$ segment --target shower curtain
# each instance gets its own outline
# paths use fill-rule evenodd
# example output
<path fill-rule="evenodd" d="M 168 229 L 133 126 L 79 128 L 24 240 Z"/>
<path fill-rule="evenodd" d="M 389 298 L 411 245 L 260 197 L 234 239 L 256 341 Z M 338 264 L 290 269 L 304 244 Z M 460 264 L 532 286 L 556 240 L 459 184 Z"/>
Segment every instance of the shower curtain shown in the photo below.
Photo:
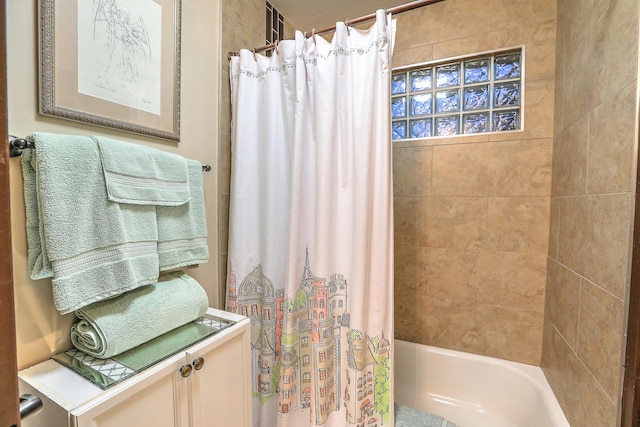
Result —
<path fill-rule="evenodd" d="M 232 98 L 232 163 L 227 288 L 227 310 L 251 317 L 253 404 L 254 426 L 393 426 L 393 386 L 392 367 L 393 319 L 392 188 L 390 132 L 390 72 L 395 22 L 382 9 L 376 13 L 376 22 L 367 30 L 358 30 L 339 22 L 331 42 L 317 36 L 306 38 L 298 31 L 294 39 L 280 42 L 270 58 L 242 49 L 238 57 L 232 57 L 230 67 Z"/>

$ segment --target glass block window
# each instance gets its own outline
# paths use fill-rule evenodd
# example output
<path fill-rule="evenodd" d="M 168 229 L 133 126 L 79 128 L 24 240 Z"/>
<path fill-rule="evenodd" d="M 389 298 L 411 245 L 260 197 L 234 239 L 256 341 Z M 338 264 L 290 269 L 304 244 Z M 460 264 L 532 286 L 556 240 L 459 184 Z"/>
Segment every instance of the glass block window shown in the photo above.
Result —
<path fill-rule="evenodd" d="M 521 130 L 522 83 L 522 50 L 499 52 L 442 63 L 395 70 L 392 74 L 391 87 L 392 140 L 399 140 Z"/>
<path fill-rule="evenodd" d="M 266 2 L 266 24 L 265 41 L 267 45 L 283 39 L 285 38 L 284 29 L 284 19 L 277 9 L 268 2 Z"/>

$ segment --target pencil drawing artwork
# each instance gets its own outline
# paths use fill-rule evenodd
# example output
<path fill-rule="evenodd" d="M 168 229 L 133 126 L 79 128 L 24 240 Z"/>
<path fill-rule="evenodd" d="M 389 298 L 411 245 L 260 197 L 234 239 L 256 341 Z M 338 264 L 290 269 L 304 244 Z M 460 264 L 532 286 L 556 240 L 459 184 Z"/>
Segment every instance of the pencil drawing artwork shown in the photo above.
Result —
<path fill-rule="evenodd" d="M 156 114 L 160 114 L 161 62 L 161 6 L 151 0 L 94 0 L 78 2 L 78 91 L 84 94 Z"/>
<path fill-rule="evenodd" d="M 149 62 L 151 55 L 150 42 L 143 17 L 135 16 L 118 6 L 114 0 L 94 0 L 93 38 L 95 39 L 99 23 L 105 23 L 106 39 L 104 49 L 98 63 L 101 73 L 97 78 L 104 81 L 108 85 L 112 73 L 127 83 L 135 83 L 140 77 L 139 68 Z"/>

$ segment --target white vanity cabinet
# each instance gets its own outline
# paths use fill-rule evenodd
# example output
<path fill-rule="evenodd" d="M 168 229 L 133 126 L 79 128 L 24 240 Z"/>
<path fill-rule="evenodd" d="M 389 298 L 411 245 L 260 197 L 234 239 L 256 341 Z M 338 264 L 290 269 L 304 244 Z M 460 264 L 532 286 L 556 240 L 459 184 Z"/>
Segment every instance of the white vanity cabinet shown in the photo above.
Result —
<path fill-rule="evenodd" d="M 35 394 L 43 400 L 43 411 L 22 422 L 23 427 L 148 427 L 192 427 L 220 426 L 225 427 L 252 427 L 251 402 L 251 367 L 249 318 L 210 308 L 206 314 L 236 322 L 230 326 L 105 389 L 100 388 L 71 369 L 53 360 L 49 360 L 19 372 L 20 392 Z"/>

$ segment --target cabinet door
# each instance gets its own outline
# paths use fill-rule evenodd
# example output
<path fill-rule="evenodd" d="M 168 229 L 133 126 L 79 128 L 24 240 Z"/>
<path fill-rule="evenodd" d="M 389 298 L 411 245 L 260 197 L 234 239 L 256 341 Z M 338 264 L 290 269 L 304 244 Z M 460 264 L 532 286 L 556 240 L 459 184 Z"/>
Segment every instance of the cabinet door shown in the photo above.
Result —
<path fill-rule="evenodd" d="M 249 321 L 239 327 L 222 333 L 231 332 L 225 336 L 216 336 L 214 342 L 204 342 L 202 346 L 194 347 L 188 351 L 187 358 L 194 366 L 194 370 L 190 378 L 193 422 L 194 427 L 251 427 L 252 422 L 251 393 L 251 363 L 249 333 Z"/>
<path fill-rule="evenodd" d="M 182 356 L 180 360 L 167 361 L 142 372 L 130 379 L 126 387 L 115 386 L 113 390 L 107 390 L 99 399 L 95 399 L 88 404 L 79 407 L 72 411 L 71 418 L 75 417 L 76 427 L 126 427 L 133 426 L 178 427 L 188 425 L 186 412 L 188 411 L 188 404 L 186 400 L 188 383 L 180 376 L 179 369 L 187 360 Z"/>

